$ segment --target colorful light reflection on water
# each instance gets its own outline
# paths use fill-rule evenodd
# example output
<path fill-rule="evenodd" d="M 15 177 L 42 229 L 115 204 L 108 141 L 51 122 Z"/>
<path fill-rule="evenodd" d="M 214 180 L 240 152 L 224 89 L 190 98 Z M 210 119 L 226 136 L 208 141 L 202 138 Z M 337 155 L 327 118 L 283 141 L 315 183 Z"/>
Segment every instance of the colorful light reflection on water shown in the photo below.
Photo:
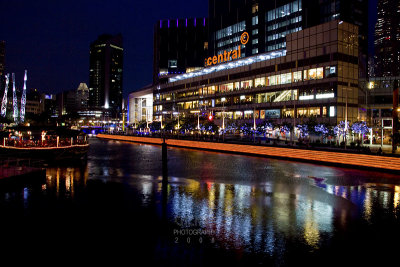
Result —
<path fill-rule="evenodd" d="M 293 162 L 180 149 L 169 149 L 169 184 L 163 188 L 161 181 L 161 150 L 158 146 L 140 145 L 120 142 L 92 140 L 87 167 L 48 167 L 46 183 L 40 185 L 24 187 L 18 191 L 2 190 L 0 211 L 12 205 L 25 214 L 35 213 L 37 205 L 56 207 L 68 203 L 85 206 L 89 210 L 104 210 L 103 206 L 128 214 L 136 214 L 137 209 L 154 210 L 155 225 L 168 223 L 169 227 L 165 228 L 158 239 L 165 240 L 154 248 L 156 255 L 161 250 L 171 251 L 171 247 L 181 246 L 188 250 L 196 243 L 211 249 L 221 249 L 241 254 L 241 259 L 247 255 L 261 255 L 257 262 L 279 265 L 291 265 L 295 260 L 291 256 L 325 254 L 330 251 L 358 246 L 368 254 L 368 249 L 374 250 L 393 239 L 399 238 L 399 227 L 400 177 L 387 174 L 321 166 Z M 187 236 L 175 236 L 173 229 L 201 229 L 209 234 L 205 236 L 191 236 L 191 242 L 187 243 Z M 110 191 L 93 187 L 93 181 L 108 186 L 121 185 Z M 203 258 L 209 254 L 196 246 L 197 258 Z M 175 251 L 169 256 L 158 256 L 163 258 L 178 258 Z M 372 240 L 367 236 L 374 231 Z M 126 209 L 127 201 L 132 206 Z M 22 201 L 22 207 L 17 206 Z"/>

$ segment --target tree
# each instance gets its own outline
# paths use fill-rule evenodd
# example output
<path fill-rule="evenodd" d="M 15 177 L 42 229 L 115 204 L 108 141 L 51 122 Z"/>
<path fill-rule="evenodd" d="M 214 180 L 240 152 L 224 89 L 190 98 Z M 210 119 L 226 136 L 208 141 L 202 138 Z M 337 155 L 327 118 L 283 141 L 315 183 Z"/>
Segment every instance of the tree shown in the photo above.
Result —
<path fill-rule="evenodd" d="M 299 129 L 300 135 L 301 137 L 305 137 L 309 135 L 309 131 L 308 126 L 307 124 L 299 124 L 298 126 L 297 124 L 298 131 Z"/>
<path fill-rule="evenodd" d="M 370 130 L 370 129 L 367 125 L 365 121 L 361 121 L 359 122 L 355 122 L 351 127 L 352 132 L 359 135 L 358 138 L 360 142 L 361 136 L 363 136 L 369 132 Z"/>
<path fill-rule="evenodd" d="M 347 128 L 346 127 L 346 125 L 344 121 L 341 121 L 338 125 L 334 127 L 334 134 L 340 138 L 340 136 L 345 135 L 346 135 L 346 129 L 347 129 L 349 129 L 349 123 L 347 120 Z"/>

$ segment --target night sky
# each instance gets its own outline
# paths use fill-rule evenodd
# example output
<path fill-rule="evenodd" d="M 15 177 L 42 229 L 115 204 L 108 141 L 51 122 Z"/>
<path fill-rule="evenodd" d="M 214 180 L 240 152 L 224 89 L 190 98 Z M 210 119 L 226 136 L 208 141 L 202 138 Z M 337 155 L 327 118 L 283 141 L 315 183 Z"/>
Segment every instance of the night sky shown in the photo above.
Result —
<path fill-rule="evenodd" d="M 208 0 L 165 0 L 161 1 L 141 0 L 83 0 L 79 1 L 53 0 L 0 0 L 0 40 L 6 40 L 6 72 L 16 72 L 17 86 L 22 85 L 24 69 L 28 69 L 28 88 L 36 88 L 41 91 L 54 93 L 77 88 L 80 82 L 88 83 L 89 69 L 89 45 L 101 34 L 106 33 L 115 34 L 122 33 L 124 40 L 124 98 L 130 92 L 138 89 L 152 82 L 153 44 L 153 25 L 161 19 L 193 17 L 207 17 Z M 377 16 L 372 14 L 370 24 L 371 34 Z M 370 11 L 376 12 L 376 0 L 371 0 Z"/>

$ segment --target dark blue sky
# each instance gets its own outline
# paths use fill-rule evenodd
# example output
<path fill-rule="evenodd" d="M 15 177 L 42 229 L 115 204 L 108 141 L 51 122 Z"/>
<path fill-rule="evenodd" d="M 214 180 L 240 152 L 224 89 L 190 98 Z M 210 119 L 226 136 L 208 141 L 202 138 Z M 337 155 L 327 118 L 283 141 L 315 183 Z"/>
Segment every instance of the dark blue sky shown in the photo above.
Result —
<path fill-rule="evenodd" d="M 140 0 L 77 0 L 73 1 L 57 0 L 32 0 L 28 1 L 14 0 L 0 0 L 0 40 L 6 40 L 6 64 L 7 72 L 15 72 L 22 84 L 24 68 L 28 68 L 28 87 L 50 92 L 58 92 L 77 88 L 80 82 L 88 82 L 89 68 L 89 46 L 101 33 L 109 33 L 113 34 L 122 33 L 124 40 L 124 97 L 129 92 L 140 88 L 152 82 L 153 44 L 153 25 L 160 19 L 183 17 L 207 17 L 207 0 L 166 0 L 162 1 Z"/>
<path fill-rule="evenodd" d="M 124 40 L 124 96 L 152 82 L 153 43 L 153 26 L 159 19 L 194 17 L 207 17 L 208 0 L 165 0 L 161 1 L 141 0 L 34 0 L 0 0 L 0 40 L 6 40 L 6 64 L 7 72 L 15 72 L 17 76 L 17 85 L 22 83 L 24 68 L 28 69 L 28 87 L 47 92 L 58 92 L 77 88 L 80 82 L 88 82 L 89 64 L 89 45 L 99 35 L 105 33 L 117 34 L 122 33 Z M 371 0 L 371 9 L 373 12 L 377 0 Z M 371 27 L 377 16 L 371 16 Z"/>

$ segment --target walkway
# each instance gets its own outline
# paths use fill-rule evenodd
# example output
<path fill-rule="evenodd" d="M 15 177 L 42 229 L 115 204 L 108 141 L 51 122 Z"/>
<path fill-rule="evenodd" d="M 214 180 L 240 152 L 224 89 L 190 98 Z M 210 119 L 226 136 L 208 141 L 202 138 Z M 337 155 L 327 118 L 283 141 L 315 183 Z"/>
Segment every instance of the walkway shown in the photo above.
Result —
<path fill-rule="evenodd" d="M 203 142 L 183 140 L 169 139 L 165 142 L 170 146 L 214 151 L 249 155 L 267 157 L 316 163 L 317 162 L 332 165 L 366 169 L 382 170 L 400 173 L 400 158 L 394 157 L 387 157 L 371 155 L 346 153 L 323 151 L 276 147 L 266 146 L 243 145 L 211 142 Z M 141 137 L 97 134 L 98 138 L 126 141 L 141 143 L 161 145 L 162 141 L 160 138 Z"/>

